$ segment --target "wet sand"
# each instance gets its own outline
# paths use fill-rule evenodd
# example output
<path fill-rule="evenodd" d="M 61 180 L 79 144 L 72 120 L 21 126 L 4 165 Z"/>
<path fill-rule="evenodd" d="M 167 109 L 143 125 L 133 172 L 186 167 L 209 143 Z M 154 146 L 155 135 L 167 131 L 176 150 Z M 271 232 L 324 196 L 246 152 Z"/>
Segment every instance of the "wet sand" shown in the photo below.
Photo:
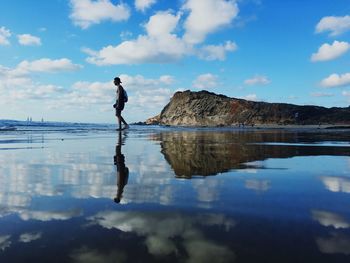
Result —
<path fill-rule="evenodd" d="M 0 142 L 0 262 L 261 262 L 350 262 L 350 134 L 348 130 L 335 130 L 294 127 L 282 130 L 271 127 L 260 129 L 204 128 L 134 127 L 120 133 L 109 129 L 20 131 L 1 133 Z"/>

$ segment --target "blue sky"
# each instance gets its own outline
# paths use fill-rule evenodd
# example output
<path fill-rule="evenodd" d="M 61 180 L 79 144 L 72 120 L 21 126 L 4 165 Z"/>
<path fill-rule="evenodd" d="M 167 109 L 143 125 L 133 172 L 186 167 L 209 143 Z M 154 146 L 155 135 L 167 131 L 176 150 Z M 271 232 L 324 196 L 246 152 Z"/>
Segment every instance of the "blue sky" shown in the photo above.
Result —
<path fill-rule="evenodd" d="M 0 4 L 0 119 L 12 119 L 25 120 L 29 115 L 35 120 L 41 120 L 110 123 L 115 122 L 113 103 L 115 96 L 115 88 L 112 81 L 115 76 L 120 76 L 129 95 L 129 101 L 124 112 L 125 119 L 131 122 L 142 121 L 159 113 L 176 91 L 189 89 L 194 91 L 205 90 L 233 97 L 258 101 L 291 103 L 301 105 L 318 105 L 328 107 L 348 107 L 350 102 L 350 0 L 344 0 L 128 0 L 38 0 L 34 2 L 25 0 L 2 0 Z"/>

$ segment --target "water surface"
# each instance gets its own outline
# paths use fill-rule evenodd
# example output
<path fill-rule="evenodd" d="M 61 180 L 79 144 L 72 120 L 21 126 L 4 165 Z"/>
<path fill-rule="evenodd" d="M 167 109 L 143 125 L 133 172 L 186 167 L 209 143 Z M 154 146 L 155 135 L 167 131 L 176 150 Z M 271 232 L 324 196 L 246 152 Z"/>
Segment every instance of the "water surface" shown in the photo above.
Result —
<path fill-rule="evenodd" d="M 136 126 L 120 134 L 110 130 L 50 131 L 19 131 L 0 134 L 0 262 L 350 262 L 350 135 L 349 131 L 297 130 L 293 131 L 273 130 L 245 130 L 146 128 Z"/>

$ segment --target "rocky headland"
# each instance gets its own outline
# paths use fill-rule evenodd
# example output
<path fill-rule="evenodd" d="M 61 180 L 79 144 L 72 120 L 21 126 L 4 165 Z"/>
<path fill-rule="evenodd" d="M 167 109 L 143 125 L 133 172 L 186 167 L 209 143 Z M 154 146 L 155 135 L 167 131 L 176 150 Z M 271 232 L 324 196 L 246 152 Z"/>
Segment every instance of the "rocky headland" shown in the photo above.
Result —
<path fill-rule="evenodd" d="M 146 124 L 152 124 L 176 126 L 207 126 L 211 127 L 224 126 L 233 126 L 278 125 L 350 125 L 350 106 L 345 108 L 336 107 L 330 108 L 308 105 L 302 106 L 284 103 L 273 103 L 249 101 L 242 99 L 232 98 L 205 91 L 193 92 L 188 90 L 181 92 L 176 92 L 168 103 L 164 108 L 159 115 L 146 120 Z"/>
<path fill-rule="evenodd" d="M 349 141 L 349 133 L 346 131 L 335 133 L 326 133 L 322 131 L 312 133 L 312 137 L 308 133 L 288 132 L 240 132 L 222 131 L 214 132 L 202 130 L 196 132 L 184 130 L 185 131 L 167 132 L 157 133 L 151 136 L 152 140 L 160 142 L 161 148 L 161 152 L 174 171 L 176 177 L 189 178 L 197 176 L 205 176 L 214 175 L 236 169 L 254 169 L 258 168 L 262 169 L 265 167 L 258 167 L 262 163 L 253 163 L 257 161 L 261 161 L 272 158 L 289 158 L 299 156 L 309 156 L 314 155 L 321 156 L 325 155 L 344 156 L 349 156 L 349 148 L 345 145 L 331 146 L 325 147 L 317 143 L 324 141 L 332 142 L 345 141 Z M 299 145 L 304 143 L 309 144 L 307 147 Z"/>

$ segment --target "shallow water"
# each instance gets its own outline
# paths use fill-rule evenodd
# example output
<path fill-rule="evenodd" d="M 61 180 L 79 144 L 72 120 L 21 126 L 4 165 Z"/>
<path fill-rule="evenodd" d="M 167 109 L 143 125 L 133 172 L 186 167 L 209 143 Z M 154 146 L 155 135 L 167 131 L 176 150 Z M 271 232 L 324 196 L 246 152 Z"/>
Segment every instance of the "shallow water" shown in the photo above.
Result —
<path fill-rule="evenodd" d="M 62 131 L 32 131 L 4 133 L 0 135 L 0 262 L 202 262 L 350 262 L 350 131 L 321 131 L 245 130 L 146 128 L 136 126 L 120 134 L 109 130 L 72 132 Z"/>

